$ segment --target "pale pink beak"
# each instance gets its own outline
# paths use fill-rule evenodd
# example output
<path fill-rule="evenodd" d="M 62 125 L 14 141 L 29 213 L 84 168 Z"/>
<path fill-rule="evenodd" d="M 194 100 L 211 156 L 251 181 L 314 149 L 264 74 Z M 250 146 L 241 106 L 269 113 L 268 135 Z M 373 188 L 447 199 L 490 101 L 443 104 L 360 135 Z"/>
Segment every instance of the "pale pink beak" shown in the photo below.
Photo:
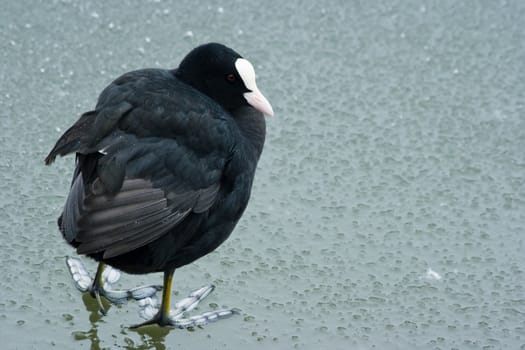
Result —
<path fill-rule="evenodd" d="M 273 109 L 271 105 L 267 99 L 262 94 L 256 87 L 253 91 L 245 93 L 243 95 L 248 103 L 256 109 L 262 113 L 269 116 L 273 116 L 274 114 Z"/>

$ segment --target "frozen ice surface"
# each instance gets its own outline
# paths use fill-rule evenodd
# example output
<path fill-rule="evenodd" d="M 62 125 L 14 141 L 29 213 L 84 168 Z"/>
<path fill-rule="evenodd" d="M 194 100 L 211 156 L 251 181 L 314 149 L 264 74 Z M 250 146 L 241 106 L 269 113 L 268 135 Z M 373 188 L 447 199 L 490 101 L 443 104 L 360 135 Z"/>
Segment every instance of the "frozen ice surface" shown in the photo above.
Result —
<path fill-rule="evenodd" d="M 273 1 L 260 2 L 212 1 L 124 1 L 117 3 L 73 0 L 27 1 L 5 1 L 0 12 L 0 192 L 0 268 L 1 282 L 0 323 L 4 348 L 177 348 L 420 349 L 517 349 L 525 347 L 525 155 L 525 44 L 523 28 L 525 2 L 516 1 L 460 2 L 449 0 L 422 3 L 416 0 L 363 2 Z M 96 302 L 88 297 L 81 299 L 62 261 L 73 253 L 57 233 L 56 222 L 69 185 L 73 158 L 59 160 L 51 167 L 43 167 L 43 159 L 59 135 L 83 112 L 93 107 L 98 93 L 118 74 L 141 67 L 174 67 L 191 48 L 206 41 L 225 42 L 247 56 L 256 66 L 259 86 L 275 108 L 275 117 L 268 120 L 268 137 L 254 185 L 252 201 L 232 237 L 214 253 L 174 273 L 174 293 L 212 283 L 218 287 L 202 308 L 237 307 L 242 315 L 192 332 L 159 330 L 138 333 L 124 328 L 136 317 L 134 306 L 114 307 L 104 319 L 98 315 Z M 126 277 L 126 285 L 160 284 L 161 274 Z M 424 278 L 429 267 L 443 278 L 439 280 Z M 91 263 L 87 268 L 93 274 L 97 264 Z"/>

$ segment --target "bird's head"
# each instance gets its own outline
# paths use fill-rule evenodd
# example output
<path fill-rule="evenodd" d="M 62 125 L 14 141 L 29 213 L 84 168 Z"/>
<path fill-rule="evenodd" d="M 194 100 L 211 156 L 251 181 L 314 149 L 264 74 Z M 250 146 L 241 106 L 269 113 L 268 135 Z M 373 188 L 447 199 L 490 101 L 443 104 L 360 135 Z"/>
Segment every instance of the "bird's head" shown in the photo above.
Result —
<path fill-rule="evenodd" d="M 217 43 L 208 43 L 195 48 L 183 59 L 176 73 L 179 78 L 213 99 L 227 110 L 231 111 L 245 105 L 249 105 L 266 115 L 273 116 L 273 110 L 271 105 L 257 87 L 255 72 L 252 64 L 232 49 Z"/>

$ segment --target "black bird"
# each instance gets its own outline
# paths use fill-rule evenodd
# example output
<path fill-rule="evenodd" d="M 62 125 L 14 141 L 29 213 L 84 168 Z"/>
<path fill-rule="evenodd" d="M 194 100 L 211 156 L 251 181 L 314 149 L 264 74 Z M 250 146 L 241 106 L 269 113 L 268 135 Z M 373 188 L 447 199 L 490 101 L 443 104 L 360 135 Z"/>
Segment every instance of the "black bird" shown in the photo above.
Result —
<path fill-rule="evenodd" d="M 45 160 L 48 166 L 59 156 L 76 153 L 76 166 L 69 194 L 57 224 L 64 238 L 78 253 L 87 255 L 100 263 L 92 288 L 97 297 L 100 291 L 101 272 L 106 264 L 133 275 L 164 271 L 164 287 L 161 307 L 154 318 L 142 324 L 170 325 L 169 310 L 172 277 L 175 270 L 211 252 L 226 240 L 239 220 L 248 203 L 257 163 L 265 141 L 265 115 L 273 115 L 272 107 L 256 86 L 253 65 L 231 49 L 219 43 L 209 43 L 193 49 L 182 61 L 177 69 L 143 69 L 124 73 L 101 92 L 95 109 L 83 114 L 76 123 L 63 134 Z"/>

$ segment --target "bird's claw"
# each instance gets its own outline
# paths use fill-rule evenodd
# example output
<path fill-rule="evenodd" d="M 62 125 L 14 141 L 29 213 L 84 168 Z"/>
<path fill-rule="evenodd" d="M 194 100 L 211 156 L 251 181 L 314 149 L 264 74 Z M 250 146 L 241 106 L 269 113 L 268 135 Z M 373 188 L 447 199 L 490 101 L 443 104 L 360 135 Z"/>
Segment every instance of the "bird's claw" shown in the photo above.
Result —
<path fill-rule="evenodd" d="M 85 268 L 83 264 L 80 259 L 75 258 L 71 257 L 66 257 L 66 263 L 69 269 L 69 271 L 73 279 L 75 287 L 81 292 L 85 292 L 89 291 L 89 287 L 93 285 L 93 279 Z"/>
<path fill-rule="evenodd" d="M 169 316 L 166 320 L 162 320 L 163 325 L 168 325 L 179 328 L 188 328 L 202 326 L 215 321 L 226 318 L 238 313 L 238 310 L 232 309 L 224 309 L 205 312 L 196 316 L 187 317 L 188 313 L 197 307 L 199 303 L 209 295 L 215 288 L 213 285 L 207 285 L 192 292 L 186 297 L 174 304 L 175 308 L 170 310 Z M 159 313 L 160 302 L 157 296 L 152 296 L 138 301 L 139 307 L 139 316 L 147 321 L 141 324 L 131 327 L 134 328 L 151 324 L 160 324 L 160 320 L 156 319 Z"/>
<path fill-rule="evenodd" d="M 113 285 L 118 282 L 121 276 L 121 272 L 107 265 L 102 273 L 102 282 L 100 286 L 95 287 L 93 276 L 91 276 L 80 259 L 72 257 L 67 257 L 66 262 L 73 279 L 76 288 L 82 292 L 89 292 L 97 298 L 97 294 L 104 297 L 113 304 L 121 304 L 125 303 L 130 299 L 140 300 L 146 298 L 154 296 L 158 291 L 162 290 L 162 286 L 158 285 L 148 285 L 136 287 L 128 290 L 113 290 Z M 101 310 L 104 314 L 104 310 L 101 305 Z"/>

